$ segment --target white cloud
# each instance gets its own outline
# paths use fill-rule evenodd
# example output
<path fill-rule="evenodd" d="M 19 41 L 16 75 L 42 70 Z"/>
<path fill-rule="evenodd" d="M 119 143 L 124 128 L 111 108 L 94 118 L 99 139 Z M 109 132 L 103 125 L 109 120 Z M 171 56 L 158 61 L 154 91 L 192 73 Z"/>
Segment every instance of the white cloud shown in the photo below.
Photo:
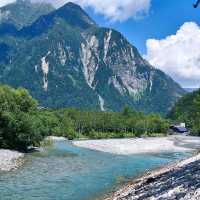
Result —
<path fill-rule="evenodd" d="M 111 21 L 124 21 L 130 18 L 137 18 L 147 14 L 149 10 L 151 4 L 151 0 L 32 0 L 30 1 L 37 2 L 46 2 L 51 3 L 55 6 L 58 7 L 63 5 L 68 2 L 73 2 L 78 4 L 84 7 L 89 7 L 93 9 L 96 13 L 103 15 L 108 19 Z M 0 0 L 0 7 L 4 6 L 5 5 L 17 1 L 15 0 Z"/>
<path fill-rule="evenodd" d="M 0 0 L 0 7 L 7 5 L 7 4 L 15 2 L 15 0 Z"/>
<path fill-rule="evenodd" d="M 142 16 L 148 13 L 150 7 L 151 1 L 152 0 L 43 0 L 43 1 L 51 3 L 57 7 L 61 6 L 66 3 L 69 2 L 73 2 L 78 4 L 84 7 L 88 7 L 93 8 L 96 13 L 104 15 L 105 17 L 111 21 L 124 21 L 130 18 L 137 18 Z M 34 0 L 37 1 L 41 1 L 39 0 Z"/>
<path fill-rule="evenodd" d="M 200 86 L 200 27 L 196 23 L 192 22 L 185 22 L 180 28 L 175 35 L 171 35 L 161 40 L 151 39 L 147 40 L 147 54 L 145 57 L 152 65 L 162 70 L 171 76 L 184 87 L 195 87 Z"/>
<path fill-rule="evenodd" d="M 128 19 L 132 17 L 137 17 L 147 13 L 149 9 L 150 5 L 150 0 L 139 0 L 141 1 L 135 0 L 102 0 L 78 0 L 82 6 L 89 6 L 93 8 L 96 12 L 104 15 L 109 19 L 113 21 L 123 21 Z"/>

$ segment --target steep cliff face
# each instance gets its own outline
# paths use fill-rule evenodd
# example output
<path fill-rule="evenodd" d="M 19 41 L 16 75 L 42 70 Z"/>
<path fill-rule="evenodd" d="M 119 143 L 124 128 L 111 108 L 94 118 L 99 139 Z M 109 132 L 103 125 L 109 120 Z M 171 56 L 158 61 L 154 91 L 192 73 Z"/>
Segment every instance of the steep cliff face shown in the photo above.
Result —
<path fill-rule="evenodd" d="M 146 61 L 141 57 L 136 48 L 129 43 L 120 33 L 112 29 L 104 28 L 99 27 L 80 7 L 71 3 L 69 3 L 59 9 L 40 17 L 33 23 L 29 26 L 13 32 L 1 31 L 5 29 L 0 26 L 0 45 L 3 45 L 2 52 L 4 58 L 0 60 L 0 82 L 16 86 L 23 86 L 30 90 L 31 94 L 38 99 L 41 105 L 47 107 L 61 107 L 72 106 L 87 109 L 109 110 L 118 111 L 127 105 L 137 110 L 148 112 L 156 112 L 165 113 L 184 92 L 182 88 L 164 73 L 154 68 Z"/>
<path fill-rule="evenodd" d="M 154 68 L 146 61 L 141 57 L 136 48 L 131 45 L 121 34 L 114 30 L 103 28 L 97 28 L 92 31 L 87 31 L 90 33 L 83 36 L 85 40 L 81 45 L 81 57 L 85 79 L 90 88 L 94 90 L 99 97 L 101 108 L 103 110 L 121 109 L 125 104 L 140 110 L 147 112 L 155 111 L 160 112 L 161 110 L 166 111 L 170 108 L 174 101 L 184 93 L 183 89 L 164 73 Z"/>

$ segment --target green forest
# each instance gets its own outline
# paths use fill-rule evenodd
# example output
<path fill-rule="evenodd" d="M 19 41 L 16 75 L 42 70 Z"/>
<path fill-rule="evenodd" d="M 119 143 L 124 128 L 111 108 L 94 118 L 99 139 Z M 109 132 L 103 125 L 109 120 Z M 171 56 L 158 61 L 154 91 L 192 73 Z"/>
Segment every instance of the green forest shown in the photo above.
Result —
<path fill-rule="evenodd" d="M 168 116 L 171 120 L 179 122 L 186 122 L 187 125 L 193 135 L 195 135 L 200 136 L 200 89 L 192 93 L 190 93 L 181 98 L 175 105 L 171 111 Z"/>
<path fill-rule="evenodd" d="M 38 102 L 30 96 L 29 92 L 22 88 L 14 89 L 5 85 L 0 85 L 0 148 L 5 148 L 14 149 L 22 151 L 27 151 L 29 147 L 40 146 L 41 141 L 43 141 L 45 137 L 53 135 L 66 137 L 69 139 L 84 139 L 119 138 L 153 136 L 157 136 L 166 135 L 170 122 L 185 122 L 190 129 L 192 134 L 196 135 L 200 135 L 200 90 L 186 95 L 177 102 L 169 114 L 168 118 L 164 118 L 157 114 L 145 114 L 141 112 L 137 112 L 126 107 L 120 112 L 83 111 L 75 108 L 53 109 L 43 109 L 38 106 Z"/>
<path fill-rule="evenodd" d="M 143 113 L 133 111 L 126 107 L 120 112 L 83 111 L 73 108 L 69 108 L 56 110 L 50 109 L 43 109 L 39 108 L 37 101 L 32 98 L 28 92 L 28 91 L 22 88 L 14 89 L 8 86 L 2 85 L 0 87 L 0 148 L 5 148 L 14 149 L 26 152 L 30 146 L 39 146 L 41 142 L 45 137 L 53 135 L 56 136 L 63 136 L 70 139 L 83 138 L 90 138 L 94 139 L 107 138 L 120 138 L 129 137 L 152 136 L 160 135 L 167 132 L 169 125 L 169 121 L 156 114 L 151 114 L 147 115 Z"/>

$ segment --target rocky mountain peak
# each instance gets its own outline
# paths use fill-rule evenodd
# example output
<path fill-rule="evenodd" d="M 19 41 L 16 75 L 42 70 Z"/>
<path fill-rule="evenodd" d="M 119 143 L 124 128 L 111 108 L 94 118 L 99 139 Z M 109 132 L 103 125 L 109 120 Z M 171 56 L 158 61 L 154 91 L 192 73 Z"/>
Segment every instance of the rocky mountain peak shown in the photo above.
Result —
<path fill-rule="evenodd" d="M 84 109 L 89 109 L 115 111 L 120 111 L 126 105 L 138 111 L 151 112 L 167 113 L 180 96 L 186 92 L 167 75 L 151 66 L 148 62 L 143 59 L 135 47 L 127 41 L 122 34 L 113 29 L 99 27 L 87 14 L 81 7 L 73 3 L 68 3 L 63 6 L 47 14 L 40 16 L 34 23 L 20 30 L 17 34 L 12 34 L 14 30 L 10 26 L 10 32 L 4 31 L 9 29 L 0 26 L 0 34 L 4 33 L 0 38 L 0 47 L 3 46 L 1 54 L 5 55 L 3 59 L 0 59 L 0 82 L 8 84 L 15 87 L 21 86 L 29 89 L 31 94 L 38 100 L 41 106 L 57 108 L 66 107 L 76 107 Z"/>
<path fill-rule="evenodd" d="M 78 5 L 71 2 L 68 3 L 67 2 L 64 6 L 60 7 L 56 12 L 55 10 L 55 16 L 58 16 L 64 18 L 70 25 L 79 27 L 80 28 L 85 29 L 90 27 L 91 26 L 96 26 L 96 24 L 82 8 Z"/>

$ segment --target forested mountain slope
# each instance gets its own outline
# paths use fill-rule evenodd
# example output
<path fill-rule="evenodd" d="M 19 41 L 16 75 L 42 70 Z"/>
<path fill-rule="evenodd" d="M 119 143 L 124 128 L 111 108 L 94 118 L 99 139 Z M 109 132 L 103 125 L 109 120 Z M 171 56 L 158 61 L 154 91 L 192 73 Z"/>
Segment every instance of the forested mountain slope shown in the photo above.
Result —
<path fill-rule="evenodd" d="M 119 111 L 126 105 L 137 110 L 147 112 L 158 112 L 164 114 L 168 112 L 176 100 L 182 96 L 185 92 L 182 88 L 167 75 L 151 66 L 147 61 L 142 58 L 136 48 L 132 45 L 118 32 L 112 29 L 99 27 L 85 12 L 82 8 L 75 4 L 71 3 L 67 3 L 66 5 L 45 15 L 40 16 L 37 20 L 30 25 L 22 28 L 18 30 L 8 24 L 0 25 L 0 52 L 2 56 L 0 58 L 0 82 L 6 84 L 16 87 L 22 86 L 29 90 L 32 96 L 38 100 L 41 106 L 46 107 L 58 108 L 65 107 L 76 107 L 86 109 L 98 110 Z"/>

